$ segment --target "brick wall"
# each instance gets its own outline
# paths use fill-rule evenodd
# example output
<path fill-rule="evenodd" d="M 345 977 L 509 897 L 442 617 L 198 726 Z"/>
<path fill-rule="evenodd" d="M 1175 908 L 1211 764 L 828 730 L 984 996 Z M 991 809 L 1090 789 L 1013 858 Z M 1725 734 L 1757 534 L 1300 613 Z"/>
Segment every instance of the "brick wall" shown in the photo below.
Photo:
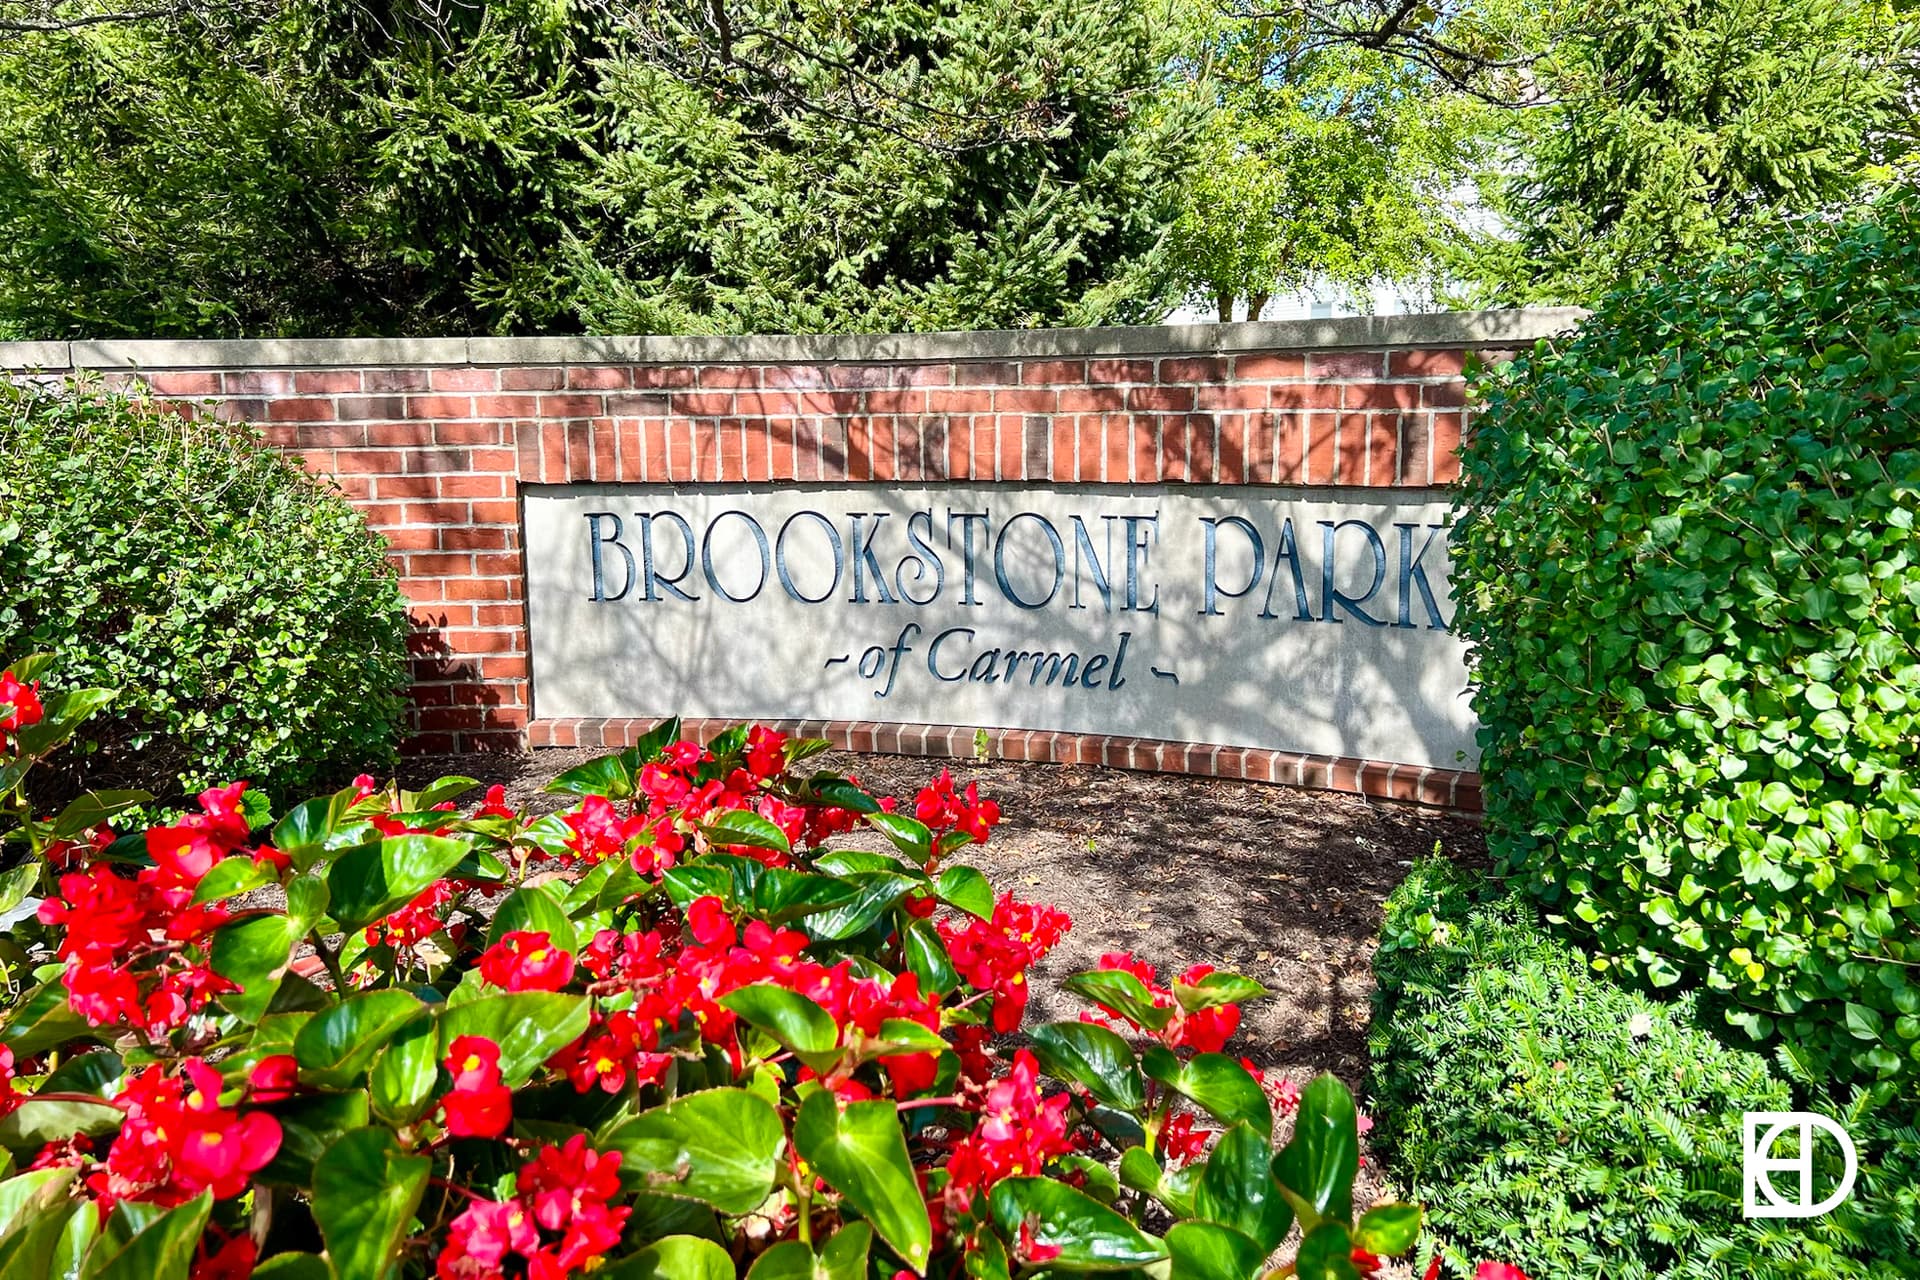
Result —
<path fill-rule="evenodd" d="M 1567 312 L 1513 312 L 1376 320 L 998 334 L 744 339 L 484 339 L 0 344 L 0 369 L 96 371 L 218 416 L 260 424 L 270 441 L 331 478 L 388 541 L 414 621 L 411 751 L 519 750 L 527 745 L 617 745 L 644 725 L 539 723 L 530 696 L 519 487 L 572 481 L 637 482 L 994 480 L 1123 484 L 1441 486 L 1457 479 L 1468 351 L 1491 357 L 1571 323 Z M 995 739 L 1000 754 L 1256 776 L 1470 807 L 1478 794 L 1468 776 L 1239 751 L 1205 746 L 1008 732 Z M 964 755 L 974 743 L 968 726 L 811 725 L 841 743 Z"/>

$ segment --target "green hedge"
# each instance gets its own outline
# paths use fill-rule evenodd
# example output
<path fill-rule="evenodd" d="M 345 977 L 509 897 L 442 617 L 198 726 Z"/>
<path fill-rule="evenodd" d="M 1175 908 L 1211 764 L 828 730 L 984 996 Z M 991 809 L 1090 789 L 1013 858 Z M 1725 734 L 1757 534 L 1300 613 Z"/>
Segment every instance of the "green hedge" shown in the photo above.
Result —
<path fill-rule="evenodd" d="M 341 497 L 239 427 L 183 419 L 133 399 L 89 387 L 0 386 L 0 658 L 54 651 L 61 685 L 117 687 L 119 698 L 62 760 L 57 786 L 134 787 L 167 798 L 240 777 L 289 793 L 342 772 L 391 760 L 404 704 L 406 615 L 382 541 Z"/>
<path fill-rule="evenodd" d="M 1824 1219 L 1746 1221 L 1741 1212 L 1741 1112 L 1800 1109 L 1789 1081 L 1764 1056 L 1723 1044 L 1701 1027 L 1696 996 L 1661 1002 L 1597 975 L 1581 952 L 1542 929 L 1532 902 L 1519 892 L 1474 901 L 1475 879 L 1444 862 L 1428 861 L 1390 897 L 1375 969 L 1378 986 L 1372 1035 L 1374 1136 L 1395 1189 L 1426 1204 L 1453 1263 L 1496 1256 L 1551 1280 L 1815 1280 L 1911 1277 L 1920 1254 L 1920 1134 L 1864 1100 L 1839 1108 L 1813 1091 L 1802 1102 L 1843 1122 L 1860 1148 L 1862 1170 L 1852 1198 Z M 1832 1143 L 1818 1149 L 1829 1162 L 1815 1184 L 1823 1195 L 1840 1162 Z"/>
<path fill-rule="evenodd" d="M 1605 301 L 1572 339 L 1543 345 L 1480 383 L 1487 401 L 1466 454 L 1462 513 L 1452 543 L 1461 632 L 1470 639 L 1491 849 L 1555 912 L 1581 923 L 1606 959 L 1658 985 L 1701 983 L 1728 996 L 1732 1018 L 1759 1040 L 1779 1035 L 1825 1071 L 1920 1081 L 1920 411 L 1920 197 L 1907 192 L 1855 226 L 1804 228 L 1793 242 Z"/>

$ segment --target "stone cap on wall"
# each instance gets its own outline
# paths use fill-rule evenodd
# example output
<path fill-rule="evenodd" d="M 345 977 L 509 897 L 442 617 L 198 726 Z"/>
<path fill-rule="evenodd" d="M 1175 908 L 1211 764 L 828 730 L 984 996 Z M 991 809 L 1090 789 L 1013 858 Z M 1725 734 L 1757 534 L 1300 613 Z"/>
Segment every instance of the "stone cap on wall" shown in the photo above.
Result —
<path fill-rule="evenodd" d="M 1567 332 L 1588 313 L 1568 307 L 1242 323 L 889 334 L 246 339 L 226 340 L 127 339 L 0 343 L 0 368 L 19 370 L 384 367 L 627 364 L 732 364 L 894 363 L 1146 355 L 1209 355 L 1248 351 L 1510 347 Z"/>

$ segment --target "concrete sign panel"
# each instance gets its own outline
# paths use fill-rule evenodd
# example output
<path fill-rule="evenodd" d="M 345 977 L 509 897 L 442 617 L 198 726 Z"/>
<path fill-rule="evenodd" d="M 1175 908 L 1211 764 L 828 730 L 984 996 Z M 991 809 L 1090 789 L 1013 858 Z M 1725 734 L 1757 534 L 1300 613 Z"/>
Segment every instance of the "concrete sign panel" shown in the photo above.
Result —
<path fill-rule="evenodd" d="M 671 486 L 588 485 L 523 488 L 535 716 L 857 720 L 1041 730 L 1255 747 L 1455 769 L 1476 767 L 1462 640 L 1453 635 L 1444 491 L 1338 488 L 787 484 Z"/>

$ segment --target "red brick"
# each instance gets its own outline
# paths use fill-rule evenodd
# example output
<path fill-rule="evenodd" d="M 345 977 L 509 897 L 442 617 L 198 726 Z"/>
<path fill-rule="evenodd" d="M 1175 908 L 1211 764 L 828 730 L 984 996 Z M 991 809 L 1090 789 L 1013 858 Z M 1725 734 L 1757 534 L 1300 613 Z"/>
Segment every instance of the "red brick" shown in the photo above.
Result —
<path fill-rule="evenodd" d="M 258 399 L 229 399 L 217 403 L 211 408 L 215 419 L 225 422 L 238 422 L 261 421 L 266 417 L 266 401 Z"/>
<path fill-rule="evenodd" d="M 424 730 L 435 731 L 479 730 L 483 723 L 483 712 L 477 707 L 425 707 L 419 711 L 419 723 Z"/>
<path fill-rule="evenodd" d="M 701 388 L 753 388 L 761 385 L 761 371 L 756 365 L 717 365 L 700 367 L 696 379 Z"/>
<path fill-rule="evenodd" d="M 1183 413 L 1192 410 L 1194 403 L 1194 394 L 1192 388 L 1172 386 L 1143 386 L 1130 389 L 1128 393 L 1128 407 L 1136 411 L 1145 410 Z"/>
<path fill-rule="evenodd" d="M 520 651 L 521 637 L 513 631 L 503 630 L 471 630 L 457 629 L 447 631 L 445 638 L 452 651 L 459 654 L 511 653 Z"/>
<path fill-rule="evenodd" d="M 430 449 L 409 450 L 404 455 L 406 464 L 405 469 L 408 473 L 435 474 L 467 471 L 471 469 L 471 458 L 468 450 L 456 447 L 437 447 Z"/>
<path fill-rule="evenodd" d="M 1049 479 L 1062 482 L 1075 482 L 1081 479 L 1081 460 L 1077 446 L 1076 418 L 1062 413 L 1051 420 L 1051 455 Z M 1097 467 L 1097 457 L 1092 460 Z"/>
<path fill-rule="evenodd" d="M 380 529 L 381 534 L 391 549 L 399 551 L 433 551 L 439 546 L 437 531 L 429 527 L 406 528 L 402 527 L 386 527 Z"/>
<path fill-rule="evenodd" d="M 1217 449 L 1215 440 L 1216 422 L 1210 415 L 1189 415 L 1186 420 L 1187 450 L 1187 475 L 1192 481 L 1200 483 L 1219 483 L 1216 467 Z"/>
<path fill-rule="evenodd" d="M 423 475 L 379 475 L 375 481 L 375 495 L 383 499 L 424 498 L 438 496 L 440 481 L 438 477 Z"/>
<path fill-rule="evenodd" d="M 1161 383 L 1183 382 L 1202 383 L 1219 383 L 1227 380 L 1229 364 L 1226 358 L 1214 356 L 1198 357 L 1170 357 L 1159 361 L 1158 378 Z"/>
<path fill-rule="evenodd" d="M 504 391 L 549 391 L 561 389 L 565 384 L 565 375 L 562 369 L 550 366 L 503 368 L 500 372 L 500 388 Z"/>
<path fill-rule="evenodd" d="M 222 390 L 222 374 L 215 372 L 198 372 L 171 371 L 154 373 L 147 378 L 148 384 L 155 393 L 161 395 L 194 396 L 211 396 L 220 394 Z"/>
<path fill-rule="evenodd" d="M 800 397 L 791 391 L 750 389 L 737 392 L 735 396 L 736 410 L 741 416 L 759 416 L 792 415 L 800 411 Z"/>
<path fill-rule="evenodd" d="M 1195 389 L 1195 403 L 1202 410 L 1265 409 L 1270 403 L 1271 390 L 1266 384 L 1248 383 L 1202 385 Z"/>
<path fill-rule="evenodd" d="M 895 417 L 891 419 L 893 438 L 893 479 L 900 481 L 918 481 L 925 478 L 923 433 L 925 418 L 916 417 Z"/>
<path fill-rule="evenodd" d="M 428 525 L 465 524 L 470 518 L 471 509 L 468 503 L 461 501 L 434 501 L 404 503 L 401 509 L 405 523 Z"/>
<path fill-rule="evenodd" d="M 1421 389 L 1421 405 L 1430 408 L 1462 408 L 1467 402 L 1465 383 L 1426 384 Z"/>
<path fill-rule="evenodd" d="M 1422 389 L 1419 384 L 1394 383 L 1354 382 L 1343 384 L 1342 404 L 1344 408 L 1370 410 L 1408 408 L 1419 407 Z"/>
<path fill-rule="evenodd" d="M 574 419 L 599 417 L 605 415 L 605 401 L 603 396 L 584 394 L 543 395 L 538 398 L 538 412 L 541 417 L 549 419 Z"/>
<path fill-rule="evenodd" d="M 571 390 L 602 390 L 623 389 L 631 385 L 632 375 L 630 368 L 621 366 L 586 366 L 567 368 L 565 372 L 565 385 Z"/>
<path fill-rule="evenodd" d="M 454 578 L 444 581 L 445 598 L 452 600 L 498 602 L 515 599 L 513 580 L 498 578 Z"/>
<path fill-rule="evenodd" d="M 1397 480 L 1396 466 L 1399 452 L 1399 436 L 1400 416 L 1392 414 L 1370 414 L 1365 483 L 1376 486 L 1393 485 Z"/>
<path fill-rule="evenodd" d="M 948 479 L 965 479 L 971 475 L 971 454 L 972 436 L 969 418 L 946 418 L 946 457 L 945 474 Z"/>
<path fill-rule="evenodd" d="M 872 462 L 871 477 L 877 481 L 891 481 L 897 478 L 898 469 L 897 464 L 898 435 L 895 418 L 891 416 L 877 416 L 869 420 L 870 455 Z"/>
<path fill-rule="evenodd" d="M 709 420 L 691 423 L 692 452 L 687 467 L 687 477 L 694 481 L 710 481 L 719 478 L 719 433 L 717 423 Z"/>
<path fill-rule="evenodd" d="M 1050 413 L 1055 411 L 1058 403 L 1058 393 L 1050 389 L 1026 388 L 1001 388 L 994 391 L 992 403 L 994 412 L 1002 414 L 1013 413 Z"/>
<path fill-rule="evenodd" d="M 513 544 L 512 531 L 502 527 L 475 528 L 470 526 L 441 528 L 439 532 L 439 549 L 445 551 L 492 551 L 505 550 Z"/>
<path fill-rule="evenodd" d="M 1157 425 L 1153 419 L 1135 416 L 1131 420 L 1129 433 L 1132 439 L 1131 479 L 1136 483 L 1150 483 L 1160 478 L 1162 473 L 1158 445 L 1158 434 Z"/>
<path fill-rule="evenodd" d="M 332 421 L 335 415 L 332 401 L 327 399 L 276 399 L 268 403 L 268 420 L 276 422 L 313 422 Z"/>
<path fill-rule="evenodd" d="M 952 385 L 972 387 L 1016 386 L 1019 382 L 1019 365 L 1011 362 L 982 360 L 965 362 L 955 365 Z"/>
<path fill-rule="evenodd" d="M 795 420 L 793 433 L 794 462 L 792 476 L 798 480 L 816 480 L 820 477 L 819 446 L 819 431 L 817 419 L 804 418 Z"/>
<path fill-rule="evenodd" d="M 1376 378 L 1384 376 L 1386 363 L 1384 352 L 1375 351 L 1312 352 L 1308 364 L 1309 376 L 1317 379 Z"/>
<path fill-rule="evenodd" d="M 1279 483 L 1304 483 L 1304 453 L 1308 414 L 1284 412 L 1269 415 L 1273 426 L 1273 479 Z"/>
<path fill-rule="evenodd" d="M 499 498 L 509 493 L 507 477 L 499 474 L 446 474 L 440 476 L 434 490 L 438 495 L 448 497 Z"/>
<path fill-rule="evenodd" d="M 351 449 L 360 447 L 367 443 L 368 433 L 366 427 L 328 424 L 305 424 L 287 428 L 268 428 L 276 433 L 282 430 L 291 430 L 297 447 L 302 449 L 337 448 Z M 382 440 L 375 443 L 386 444 L 391 442 Z"/>
<path fill-rule="evenodd" d="M 405 455 L 396 451 L 356 450 L 342 452 L 337 456 L 332 470 L 339 473 L 385 475 L 402 473 Z"/>
<path fill-rule="evenodd" d="M 572 481 L 592 479 L 592 441 L 593 431 L 591 421 L 575 420 L 565 423 L 563 431 L 566 457 L 566 477 Z"/>
<path fill-rule="evenodd" d="M 759 429 L 749 423 L 746 453 L 747 478 L 750 483 L 791 478 L 791 448 L 792 420 L 788 418 L 768 418 Z"/>
<path fill-rule="evenodd" d="M 1092 384 L 1115 383 L 1151 383 L 1155 378 L 1155 363 L 1149 359 L 1124 360 L 1118 359 L 1096 359 L 1088 363 L 1088 379 Z"/>
<path fill-rule="evenodd" d="M 381 369 L 365 371 L 363 378 L 364 390 L 370 393 L 409 392 L 426 391 L 429 386 L 429 375 L 426 369 Z"/>
<path fill-rule="evenodd" d="M 1078 360 L 1056 360 L 1052 361 L 1031 361 L 1021 364 L 1020 381 L 1024 384 L 1059 384 L 1080 383 L 1086 381 L 1086 362 Z"/>
<path fill-rule="evenodd" d="M 429 385 L 434 391 L 491 391 L 497 389 L 499 382 L 499 370 L 492 368 L 466 367 L 435 368 L 430 372 Z"/>
<path fill-rule="evenodd" d="M 293 389 L 296 394 L 327 394 L 358 393 L 362 388 L 362 373 L 357 370 L 338 369 L 298 371 L 293 374 Z"/>
<path fill-rule="evenodd" d="M 936 414 L 961 415 L 990 412 L 993 407 L 993 392 L 989 390 L 973 389 L 932 390 L 928 394 L 928 412 Z"/>
<path fill-rule="evenodd" d="M 1276 409 L 1337 409 L 1341 403 L 1342 387 L 1337 384 L 1292 384 L 1272 387 L 1270 391 L 1270 405 Z"/>
<path fill-rule="evenodd" d="M 771 388 L 822 388 L 828 385 L 826 374 L 821 367 L 809 365 L 776 365 L 763 368 L 761 385 Z"/>
<path fill-rule="evenodd" d="M 1462 776 L 1454 788 L 1451 802 L 1453 806 L 1463 811 L 1473 813 L 1481 812 L 1483 808 L 1482 785 L 1479 778 L 1471 775 Z"/>
<path fill-rule="evenodd" d="M 1233 485 L 1245 483 L 1248 477 L 1248 452 L 1249 434 L 1247 424 L 1250 414 L 1230 413 L 1216 416 L 1218 483 Z M 1257 421 L 1265 415 L 1252 415 Z"/>
<path fill-rule="evenodd" d="M 686 366 L 635 366 L 631 372 L 632 385 L 637 388 L 674 389 L 693 386 L 695 379 L 695 370 Z"/>
<path fill-rule="evenodd" d="M 1329 413 L 1299 415 L 1306 420 L 1308 439 L 1305 470 L 1300 480 L 1308 484 L 1326 484 L 1334 482 L 1336 415 Z"/>
<path fill-rule="evenodd" d="M 1125 390 L 1111 386 L 1090 386 L 1085 387 L 1064 387 L 1060 389 L 1058 397 L 1059 410 L 1064 413 L 1096 411 L 1115 411 L 1125 408 Z"/>
<path fill-rule="evenodd" d="M 1351 485 L 1365 484 L 1370 415 L 1358 414 L 1343 414 L 1339 416 L 1334 474 L 1336 483 Z"/>
<path fill-rule="evenodd" d="M 494 419 L 521 419 L 539 416 L 541 403 L 544 398 L 533 395 L 496 394 L 475 396 L 473 402 L 473 416 Z"/>
<path fill-rule="evenodd" d="M 1461 350 L 1402 350 L 1389 353 L 1389 374 L 1396 377 L 1442 377 L 1457 378 L 1463 375 L 1465 352 Z"/>
<path fill-rule="evenodd" d="M 405 397 L 400 395 L 378 395 L 374 396 L 343 396 L 335 401 L 336 416 L 341 419 L 355 421 L 403 419 L 407 413 Z"/>
<path fill-rule="evenodd" d="M 1132 441 L 1132 419 L 1129 415 L 1107 414 L 1101 416 L 1100 438 L 1102 442 L 1103 468 L 1098 480 L 1108 483 L 1124 483 L 1132 480 L 1131 463 L 1134 452 Z"/>
<path fill-rule="evenodd" d="M 1001 414 L 995 420 L 995 478 L 1003 480 L 1026 480 L 1024 438 L 1025 418 L 1021 415 Z"/>
<path fill-rule="evenodd" d="M 453 754 L 456 750 L 458 741 L 455 735 L 450 733 L 416 733 L 408 736 L 401 745 L 403 754 L 424 755 Z"/>
<path fill-rule="evenodd" d="M 1305 376 L 1305 356 L 1296 353 L 1241 355 L 1234 358 L 1231 376 L 1240 380 L 1267 380 L 1299 378 Z"/>
<path fill-rule="evenodd" d="M 658 418 L 649 418 L 640 423 L 640 478 L 649 481 L 660 481 L 668 477 L 668 439 L 665 420 Z"/>
<path fill-rule="evenodd" d="M 599 419 L 590 424 L 590 439 L 592 475 L 594 479 L 608 481 L 620 479 L 617 449 L 618 435 L 611 420 Z"/>
<path fill-rule="evenodd" d="M 744 457 L 745 433 L 738 419 L 726 419 L 716 425 L 717 459 L 719 470 L 719 479 L 725 482 L 737 482 L 745 479 L 745 461 Z"/>
<path fill-rule="evenodd" d="M 1437 484 L 1451 484 L 1460 477 L 1461 414 L 1456 413 L 1437 413 L 1433 415 L 1432 454 L 1433 481 Z"/>
<path fill-rule="evenodd" d="M 487 680 L 524 679 L 530 674 L 528 660 L 523 657 L 490 657 L 481 658 L 480 667 L 482 676 Z"/>
<path fill-rule="evenodd" d="M 291 372 L 271 371 L 237 371 L 225 373 L 223 381 L 224 393 L 229 396 L 284 396 L 290 394 L 293 389 Z"/>
<path fill-rule="evenodd" d="M 1162 479 L 1178 482 L 1187 481 L 1190 477 L 1189 466 L 1190 424 L 1186 417 L 1175 415 L 1166 415 L 1159 420 L 1159 474 Z"/>
<path fill-rule="evenodd" d="M 1398 484 L 1416 486 L 1427 484 L 1430 480 L 1430 416 L 1425 414 L 1404 414 L 1399 416 L 1401 443 L 1395 480 Z"/>
<path fill-rule="evenodd" d="M 949 478 L 948 465 L 948 420 L 941 415 L 924 419 L 919 423 L 920 447 L 920 463 L 923 478 L 931 480 L 944 480 Z"/>
<path fill-rule="evenodd" d="M 424 396 L 409 396 L 407 400 L 407 413 L 411 417 L 450 419 L 471 419 L 473 415 L 473 398 L 469 396 L 451 395 L 428 395 Z"/>
<path fill-rule="evenodd" d="M 928 392 L 922 390 L 904 388 L 881 388 L 864 392 L 864 408 L 871 414 L 923 414 L 926 410 Z"/>
<path fill-rule="evenodd" d="M 476 422 L 438 421 L 431 428 L 434 443 L 444 445 L 498 444 L 503 440 L 506 428 L 497 423 Z"/>

